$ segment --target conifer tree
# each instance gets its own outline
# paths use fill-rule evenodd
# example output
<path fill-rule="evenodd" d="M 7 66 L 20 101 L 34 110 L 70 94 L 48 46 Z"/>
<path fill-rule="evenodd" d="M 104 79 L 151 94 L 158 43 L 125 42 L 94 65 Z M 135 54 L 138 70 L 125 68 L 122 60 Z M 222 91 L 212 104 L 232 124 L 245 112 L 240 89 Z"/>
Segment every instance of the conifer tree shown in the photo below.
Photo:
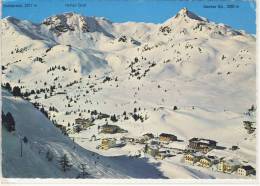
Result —
<path fill-rule="evenodd" d="M 65 172 L 71 168 L 72 166 L 70 163 L 69 158 L 68 160 L 67 154 L 65 154 L 59 159 L 59 163 L 61 167 L 63 172 Z"/>

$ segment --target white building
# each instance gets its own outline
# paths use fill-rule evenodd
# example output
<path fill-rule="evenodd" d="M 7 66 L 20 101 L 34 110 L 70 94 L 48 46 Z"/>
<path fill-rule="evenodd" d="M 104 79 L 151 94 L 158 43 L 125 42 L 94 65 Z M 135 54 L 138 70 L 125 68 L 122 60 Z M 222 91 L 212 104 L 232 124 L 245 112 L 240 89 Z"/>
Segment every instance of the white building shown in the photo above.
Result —
<path fill-rule="evenodd" d="M 254 174 L 255 170 L 252 166 L 248 165 L 246 166 L 242 166 L 237 169 L 237 174 L 241 175 L 242 176 L 247 176 L 251 174 Z"/>
<path fill-rule="evenodd" d="M 226 173 L 231 173 L 237 170 L 240 166 L 240 162 L 236 161 L 238 160 L 228 159 L 223 159 L 225 160 L 221 160 L 218 164 L 218 166 L 217 164 L 218 171 Z"/>

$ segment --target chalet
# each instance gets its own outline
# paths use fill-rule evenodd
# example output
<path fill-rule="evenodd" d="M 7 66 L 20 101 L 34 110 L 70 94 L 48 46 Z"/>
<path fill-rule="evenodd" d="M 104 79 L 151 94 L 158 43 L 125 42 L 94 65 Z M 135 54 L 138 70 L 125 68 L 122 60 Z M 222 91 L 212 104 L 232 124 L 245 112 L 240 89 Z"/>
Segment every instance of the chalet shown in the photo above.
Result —
<path fill-rule="evenodd" d="M 77 125 L 81 125 L 82 129 L 85 129 L 93 125 L 94 125 L 92 121 L 93 120 L 82 118 L 79 118 L 75 119 L 75 124 Z"/>
<path fill-rule="evenodd" d="M 193 138 L 189 140 L 189 143 L 188 148 L 196 151 L 200 151 L 204 153 L 206 153 L 215 148 L 217 143 L 216 141 L 207 139 L 199 138 Z"/>
<path fill-rule="evenodd" d="M 154 138 L 154 135 L 151 133 L 147 133 L 142 136 L 145 141 L 147 141 Z"/>
<path fill-rule="evenodd" d="M 151 145 L 153 146 L 148 146 L 146 152 L 148 154 L 154 157 L 158 155 L 159 153 L 159 147 L 155 145 Z"/>
<path fill-rule="evenodd" d="M 241 175 L 242 176 L 247 176 L 251 174 L 255 174 L 255 170 L 252 166 L 248 165 L 244 166 L 242 166 L 237 169 L 237 174 Z"/>
<path fill-rule="evenodd" d="M 207 157 L 202 157 L 199 161 L 199 166 L 207 168 L 211 167 L 213 165 L 218 163 L 218 160 L 216 156 L 205 156 Z"/>
<path fill-rule="evenodd" d="M 143 138 L 137 138 L 139 139 L 135 139 L 135 143 L 144 144 L 146 143 L 146 140 Z"/>
<path fill-rule="evenodd" d="M 217 166 L 217 170 L 220 172 L 229 173 L 231 173 L 235 171 L 240 167 L 240 163 L 238 161 L 230 159 L 228 160 L 227 160 L 224 159 L 220 161 Z"/>
<path fill-rule="evenodd" d="M 101 140 L 101 143 L 100 148 L 104 150 L 107 150 L 116 146 L 116 139 L 114 138 L 105 138 Z"/>
<path fill-rule="evenodd" d="M 154 157 L 157 159 L 162 159 L 160 160 L 167 158 L 165 157 L 169 157 L 173 156 L 171 155 L 169 150 L 162 150 L 164 151 L 159 151 L 157 155 Z"/>
<path fill-rule="evenodd" d="M 188 153 L 184 155 L 184 159 L 185 163 L 194 164 L 200 161 L 200 160 L 203 156 L 199 153 Z"/>
<path fill-rule="evenodd" d="M 75 124 L 73 127 L 73 131 L 74 133 L 78 133 L 83 130 L 83 126 L 79 124 Z"/>
<path fill-rule="evenodd" d="M 166 142 L 177 141 L 177 137 L 176 136 L 171 134 L 161 133 L 159 136 L 159 140 L 163 142 Z"/>
<path fill-rule="evenodd" d="M 125 130 L 120 128 L 119 126 L 115 125 L 110 125 L 106 124 L 102 126 L 101 127 L 101 133 L 106 133 L 110 134 L 121 133 L 128 132 Z"/>
<path fill-rule="evenodd" d="M 106 133 L 113 134 L 118 132 L 119 128 L 119 127 L 115 125 L 110 125 L 106 124 L 102 126 L 101 127 L 101 131 L 102 133 Z"/>

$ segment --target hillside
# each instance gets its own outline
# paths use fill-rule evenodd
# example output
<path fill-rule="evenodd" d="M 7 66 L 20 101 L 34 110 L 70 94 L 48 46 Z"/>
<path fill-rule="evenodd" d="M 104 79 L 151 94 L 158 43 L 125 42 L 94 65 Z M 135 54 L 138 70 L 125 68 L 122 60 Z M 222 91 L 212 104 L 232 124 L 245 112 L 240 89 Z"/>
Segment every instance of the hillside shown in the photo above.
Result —
<path fill-rule="evenodd" d="M 13 116 L 15 121 L 15 131 L 9 133 L 3 125 L 2 130 L 2 169 L 3 177 L 12 178 L 77 178 L 79 175 L 82 179 L 80 164 L 86 164 L 86 178 L 161 178 L 163 177 L 157 168 L 147 163 L 145 159 L 141 160 L 133 160 L 123 156 L 116 159 L 101 156 L 88 150 L 84 149 L 75 143 L 69 138 L 65 136 L 39 111 L 31 104 L 19 98 L 13 96 L 5 90 L 2 90 L 2 99 L 3 107 L 2 109 L 4 113 L 10 112 Z M 67 172 L 63 172 L 59 163 L 59 159 L 66 153 L 72 166 Z M 139 171 L 133 171 L 129 169 L 132 165 L 141 170 Z M 149 175 L 142 170 L 149 169 L 150 171 Z M 25 136 L 29 140 L 26 142 L 22 141 Z M 47 157 L 48 151 L 51 156 L 51 161 Z M 127 165 L 122 166 L 123 162 Z M 22 151 L 21 148 L 21 140 L 22 142 Z"/>

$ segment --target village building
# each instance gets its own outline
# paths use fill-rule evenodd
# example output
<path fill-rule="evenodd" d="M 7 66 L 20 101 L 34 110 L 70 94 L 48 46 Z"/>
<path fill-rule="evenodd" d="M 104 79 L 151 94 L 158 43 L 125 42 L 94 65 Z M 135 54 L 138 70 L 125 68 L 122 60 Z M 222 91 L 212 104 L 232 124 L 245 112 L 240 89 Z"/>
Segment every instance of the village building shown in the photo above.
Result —
<path fill-rule="evenodd" d="M 154 138 L 154 135 L 151 133 L 147 133 L 142 136 L 145 141 L 147 141 Z"/>
<path fill-rule="evenodd" d="M 101 132 L 103 133 L 107 133 L 112 134 L 117 133 L 119 127 L 115 125 L 111 125 L 105 124 L 107 125 L 103 125 L 101 128 Z"/>
<path fill-rule="evenodd" d="M 251 174 L 255 174 L 255 170 L 252 166 L 248 165 L 244 166 L 242 166 L 237 169 L 237 174 L 243 176 L 247 176 Z"/>
<path fill-rule="evenodd" d="M 149 145 L 151 146 L 147 146 L 146 153 L 152 156 L 152 157 L 156 157 L 159 153 L 159 147 L 156 145 Z"/>
<path fill-rule="evenodd" d="M 107 150 L 116 146 L 116 139 L 114 138 L 105 138 L 101 140 L 101 142 L 100 149 Z"/>
<path fill-rule="evenodd" d="M 101 133 L 106 133 L 110 134 L 121 133 L 128 132 L 125 130 L 120 128 L 119 126 L 115 125 L 110 125 L 106 124 L 102 126 L 101 127 Z"/>
<path fill-rule="evenodd" d="M 167 157 L 169 157 L 173 156 L 171 155 L 169 150 L 162 150 L 164 151 L 159 151 L 157 155 L 154 157 L 157 159 L 161 159 L 162 160 L 166 158 Z"/>
<path fill-rule="evenodd" d="M 230 159 L 228 160 L 223 159 L 225 160 L 222 160 L 218 163 L 217 168 L 218 171 L 226 173 L 231 173 L 235 171 L 240 167 L 240 163 L 238 161 Z"/>
<path fill-rule="evenodd" d="M 97 139 L 96 140 L 96 135 L 92 135 L 90 139 L 90 141 L 96 141 Z"/>
<path fill-rule="evenodd" d="M 193 138 L 189 140 L 189 143 L 188 148 L 196 151 L 200 151 L 204 153 L 208 153 L 211 150 L 215 148 L 216 148 L 216 146 L 217 142 L 213 140 L 200 138 Z"/>
<path fill-rule="evenodd" d="M 188 163 L 193 165 L 194 164 L 200 161 L 201 158 L 203 157 L 202 154 L 198 153 L 188 153 L 184 155 L 184 159 L 185 163 Z"/>
<path fill-rule="evenodd" d="M 144 144 L 146 143 L 146 140 L 143 138 L 137 138 L 136 140 L 135 138 L 135 143 Z"/>
<path fill-rule="evenodd" d="M 79 124 L 75 124 L 73 127 L 73 131 L 74 133 L 78 133 L 83 130 L 83 126 Z"/>
<path fill-rule="evenodd" d="M 165 133 L 161 133 L 159 136 L 159 140 L 163 142 L 166 142 L 177 141 L 177 137 L 174 135 Z"/>
<path fill-rule="evenodd" d="M 76 125 L 80 125 L 82 130 L 87 128 L 93 125 L 94 125 L 92 121 L 89 119 L 81 118 L 77 118 L 76 120 L 75 118 L 75 123 Z"/>
<path fill-rule="evenodd" d="M 160 142 L 155 140 L 151 140 L 150 143 L 150 145 L 160 145 Z"/>
<path fill-rule="evenodd" d="M 218 163 L 218 160 L 216 156 L 205 156 L 207 157 L 202 157 L 199 161 L 199 166 L 206 168 L 208 168 L 212 166 L 213 165 Z"/>

